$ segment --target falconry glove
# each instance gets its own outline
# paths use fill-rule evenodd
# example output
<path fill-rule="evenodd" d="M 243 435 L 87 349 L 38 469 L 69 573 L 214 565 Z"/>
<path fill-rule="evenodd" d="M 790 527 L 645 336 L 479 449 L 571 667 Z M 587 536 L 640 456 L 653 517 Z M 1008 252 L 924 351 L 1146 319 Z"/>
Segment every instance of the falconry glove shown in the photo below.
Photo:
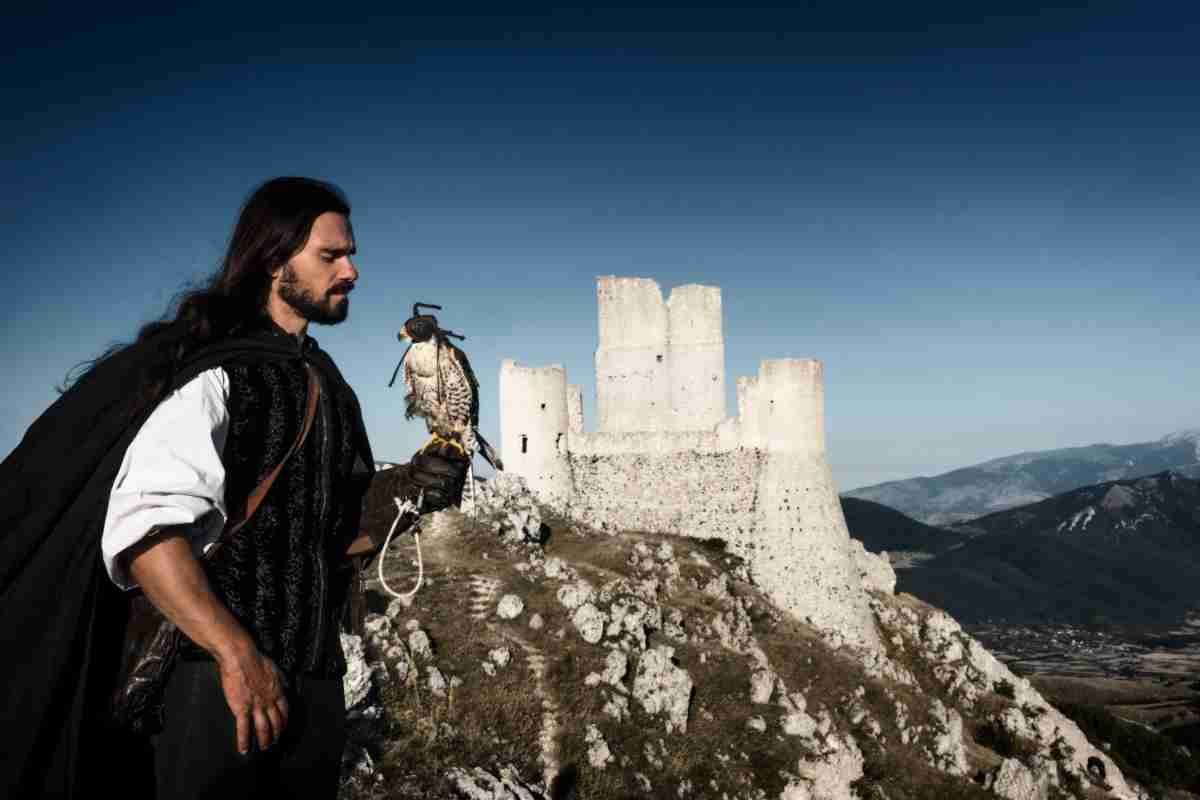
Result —
<path fill-rule="evenodd" d="M 421 512 L 426 513 L 441 510 L 453 505 L 460 505 L 470 462 L 461 452 L 446 444 L 435 444 L 415 453 L 409 464 L 410 482 L 414 494 L 425 491 Z"/>
<path fill-rule="evenodd" d="M 415 503 L 421 500 L 421 512 L 426 513 L 441 510 L 461 502 L 468 462 L 455 448 L 446 446 L 444 454 L 435 445 L 415 454 L 410 463 L 375 472 L 363 496 L 361 530 L 368 536 L 376 549 L 382 548 L 396 516 L 394 498 Z M 403 521 L 395 532 L 404 533 L 415 519 L 415 515 Z"/>

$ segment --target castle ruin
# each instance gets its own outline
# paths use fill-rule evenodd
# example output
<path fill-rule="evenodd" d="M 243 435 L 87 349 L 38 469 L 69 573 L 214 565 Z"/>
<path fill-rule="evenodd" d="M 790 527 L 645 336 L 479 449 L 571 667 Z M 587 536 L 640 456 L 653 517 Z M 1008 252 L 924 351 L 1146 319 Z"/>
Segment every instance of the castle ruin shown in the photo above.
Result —
<path fill-rule="evenodd" d="M 823 628 L 837 630 L 849 640 L 869 646 L 878 645 L 874 624 L 851 550 L 850 539 L 825 454 L 822 364 L 814 359 L 762 360 L 757 376 L 737 378 L 737 417 L 726 417 L 721 289 L 694 284 L 674 288 L 665 302 L 657 282 L 645 278 L 598 277 L 599 344 L 595 356 L 597 425 L 593 432 L 584 431 L 581 388 L 569 384 L 562 366 L 524 367 L 506 359 L 500 369 L 501 451 L 507 470 L 523 477 L 540 500 L 587 525 L 614 530 L 637 530 L 726 540 L 731 550 L 746 559 L 757 583 L 784 609 Z"/>

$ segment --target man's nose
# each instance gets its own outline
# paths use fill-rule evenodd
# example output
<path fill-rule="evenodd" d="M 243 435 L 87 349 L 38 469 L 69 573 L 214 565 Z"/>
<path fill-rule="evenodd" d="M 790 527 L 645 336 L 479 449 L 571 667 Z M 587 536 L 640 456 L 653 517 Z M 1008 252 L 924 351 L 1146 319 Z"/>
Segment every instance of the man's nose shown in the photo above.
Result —
<path fill-rule="evenodd" d="M 348 257 L 345 260 L 347 269 L 343 275 L 344 279 L 352 281 L 357 281 L 359 277 L 359 271 Z"/>

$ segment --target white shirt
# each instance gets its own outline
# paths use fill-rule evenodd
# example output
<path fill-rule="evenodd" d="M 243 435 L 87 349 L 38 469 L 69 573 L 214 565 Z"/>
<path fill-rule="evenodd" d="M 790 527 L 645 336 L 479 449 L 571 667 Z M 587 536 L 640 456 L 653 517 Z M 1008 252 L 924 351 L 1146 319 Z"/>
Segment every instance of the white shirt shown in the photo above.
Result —
<path fill-rule="evenodd" d="M 227 517 L 225 502 L 225 470 L 221 459 L 227 435 L 229 382 L 225 370 L 217 366 L 202 373 L 171 394 L 155 408 L 126 450 L 110 495 L 101 542 L 103 562 L 112 581 L 124 590 L 137 587 L 117 557 L 125 550 L 163 527 L 185 526 L 189 540 L 198 556 L 219 537 Z"/>

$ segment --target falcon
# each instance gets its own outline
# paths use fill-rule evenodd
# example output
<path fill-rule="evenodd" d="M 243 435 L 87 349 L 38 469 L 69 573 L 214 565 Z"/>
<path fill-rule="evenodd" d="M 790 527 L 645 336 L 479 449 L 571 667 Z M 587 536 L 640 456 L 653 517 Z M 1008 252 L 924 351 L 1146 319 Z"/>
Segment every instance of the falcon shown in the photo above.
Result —
<path fill-rule="evenodd" d="M 497 470 L 504 470 L 496 450 L 478 432 L 479 406 L 478 382 L 464 352 L 450 342 L 450 338 L 465 339 L 462 335 L 441 328 L 433 315 L 419 313 L 422 308 L 442 310 L 440 306 L 416 302 L 413 307 L 413 315 L 402 327 L 397 339 L 410 344 L 396 370 L 403 366 L 403 380 L 407 389 L 405 417 L 409 419 L 415 416 L 424 418 L 431 437 L 422 450 L 445 444 L 458 449 L 470 460 L 477 451 Z"/>

